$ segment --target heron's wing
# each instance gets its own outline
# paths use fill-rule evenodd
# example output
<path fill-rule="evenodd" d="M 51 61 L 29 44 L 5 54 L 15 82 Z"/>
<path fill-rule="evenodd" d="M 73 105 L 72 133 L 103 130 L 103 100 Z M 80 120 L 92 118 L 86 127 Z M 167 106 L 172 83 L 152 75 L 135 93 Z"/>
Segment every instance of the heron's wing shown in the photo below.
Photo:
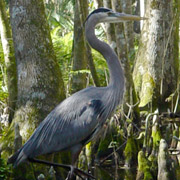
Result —
<path fill-rule="evenodd" d="M 31 147 L 31 153 L 27 152 L 27 154 L 31 154 L 28 156 L 32 157 L 43 154 L 50 153 L 56 151 L 60 151 L 68 148 L 74 145 L 82 142 L 89 137 L 97 126 L 98 122 L 98 118 L 102 108 L 102 104 L 101 100 L 93 99 L 81 105 L 76 104 L 77 108 L 73 111 L 69 106 L 69 111 L 65 111 L 65 112 L 61 109 L 56 108 L 56 109 L 52 111 L 36 130 L 29 140 L 25 145 L 24 152 L 29 151 L 29 147 Z M 32 151 L 33 148 L 33 153 Z"/>

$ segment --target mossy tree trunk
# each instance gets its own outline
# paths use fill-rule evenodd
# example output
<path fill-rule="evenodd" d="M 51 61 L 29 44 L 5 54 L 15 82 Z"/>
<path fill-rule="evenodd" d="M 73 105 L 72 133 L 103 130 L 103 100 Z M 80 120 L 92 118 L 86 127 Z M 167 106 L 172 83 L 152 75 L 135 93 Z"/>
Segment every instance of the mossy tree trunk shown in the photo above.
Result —
<path fill-rule="evenodd" d="M 150 148 L 151 150 L 152 148 L 151 153 L 148 158 L 151 163 L 151 170 L 154 175 L 156 175 L 158 170 L 157 157 L 158 156 L 159 144 L 162 136 L 160 126 L 160 120 L 158 116 L 154 114 L 152 122 L 153 126 L 152 127 L 151 138 L 149 140 Z M 150 153 L 147 151 L 149 149 L 146 149 L 146 152 Z M 152 143 L 151 141 L 152 139 Z"/>
<path fill-rule="evenodd" d="M 177 178 L 176 179 L 176 174 L 172 166 L 172 161 L 169 155 L 168 148 L 168 146 L 165 140 L 163 139 L 161 139 L 160 142 L 158 157 L 158 174 L 157 179 L 160 180 L 172 180 L 170 179 L 176 180 Z"/>
<path fill-rule="evenodd" d="M 13 117 L 16 104 L 17 92 L 17 81 L 16 66 L 14 52 L 13 44 L 12 39 L 10 24 L 9 20 L 6 13 L 5 3 L 4 0 L 1 0 L 0 3 L 0 33 L 3 50 L 4 56 L 5 65 L 6 73 L 6 82 L 9 96 L 8 98 L 9 116 L 9 122 L 11 122 Z"/>
<path fill-rule="evenodd" d="M 128 167 L 132 167 L 136 165 L 137 163 L 137 159 L 138 147 L 136 142 L 133 136 L 133 128 L 132 124 L 130 124 L 127 129 L 127 139 L 126 146 L 124 150 L 125 162 L 125 166 Z"/>
<path fill-rule="evenodd" d="M 56 105 L 60 103 L 65 97 L 64 86 L 61 73 L 60 68 L 57 62 L 56 57 L 54 52 L 48 24 L 46 18 L 43 0 L 36 1 L 34 0 L 10 0 L 10 18 L 11 22 L 13 39 L 15 50 L 15 56 L 17 64 L 18 87 L 17 106 L 14 117 L 12 125 L 19 124 L 20 128 L 20 133 L 22 137 L 24 142 L 28 139 L 34 130 L 38 125 Z M 21 173 L 23 177 L 25 180 L 28 174 L 22 174 L 26 170 L 22 166 L 23 170 L 17 176 L 20 178 Z M 43 165 L 43 170 L 47 169 Z M 26 172 L 31 173 L 30 170 Z"/>
<path fill-rule="evenodd" d="M 81 9 L 81 2 L 82 1 L 78 0 L 76 2 L 75 0 L 74 15 L 74 31 L 73 58 L 73 66 L 72 68 L 73 72 L 72 79 L 71 85 L 72 83 L 71 89 L 71 93 L 73 93 L 82 89 L 86 87 L 86 83 L 87 71 L 86 73 L 87 65 L 87 60 L 86 47 L 84 34 L 83 21 L 82 22 L 83 13 L 82 15 L 83 9 Z"/>
<path fill-rule="evenodd" d="M 148 180 L 153 180 L 153 177 L 151 173 L 151 164 L 146 157 L 144 152 L 143 151 L 139 151 L 138 156 L 138 170 L 136 178 L 136 180 L 143 180 L 141 179 Z"/>
<path fill-rule="evenodd" d="M 86 38 L 85 41 L 86 55 L 88 67 L 90 70 L 94 84 L 95 84 L 95 86 L 99 87 L 100 85 L 99 77 L 98 77 L 97 73 L 93 60 L 91 49 L 87 41 L 86 42 Z M 88 0 L 80 0 L 80 4 L 81 16 L 81 20 L 83 24 L 85 22 L 87 17 L 89 13 L 88 8 Z M 86 33 L 82 34 L 85 35 L 85 34 Z M 83 29 L 84 31 L 84 28 Z"/>
<path fill-rule="evenodd" d="M 145 16 L 149 19 L 145 21 L 142 32 L 141 39 L 139 44 L 139 48 L 134 69 L 133 76 L 136 90 L 138 94 L 140 101 L 140 107 L 145 107 L 148 103 L 152 102 L 154 108 L 158 107 L 160 108 L 165 107 L 165 100 L 170 94 L 174 93 L 177 86 L 178 69 L 179 65 L 176 57 L 177 55 L 175 51 L 174 44 L 174 30 L 173 7 L 173 1 L 169 1 L 167 0 L 163 1 L 157 0 L 151 0 L 147 2 Z"/>
<path fill-rule="evenodd" d="M 123 110 L 125 114 L 128 114 L 129 110 L 129 108 L 126 104 L 127 102 L 130 106 L 131 105 L 137 104 L 137 98 L 134 86 L 134 84 L 131 71 L 130 62 L 128 55 L 128 47 L 125 35 L 124 26 L 124 24 L 122 23 L 116 23 L 115 26 L 115 33 L 116 39 L 117 53 L 123 67 L 126 81 L 126 88 L 124 97 L 124 101 Z M 121 0 L 113 0 L 112 3 L 112 8 L 114 11 L 121 12 L 122 10 L 121 4 Z M 133 109 L 133 118 L 135 123 L 138 124 L 139 124 L 139 112 L 138 105 L 136 105 Z M 130 45 L 129 43 L 129 47 L 133 45 Z M 129 116 L 128 118 L 130 118 Z"/>
<path fill-rule="evenodd" d="M 52 41 L 50 35 L 49 27 L 46 19 L 44 7 L 43 0 L 36 1 L 34 0 L 10 0 L 10 17 L 12 29 L 13 38 L 15 50 L 15 55 L 17 63 L 18 87 L 18 95 L 17 108 L 15 113 L 14 122 L 19 123 L 20 129 L 20 133 L 25 141 L 31 135 L 35 128 L 47 115 L 59 102 L 65 98 L 64 86 L 59 66 L 56 59 L 53 49 Z"/>
<path fill-rule="evenodd" d="M 132 59 L 132 55 L 134 52 L 134 38 L 133 23 L 135 22 L 132 21 L 124 23 L 124 28 L 125 34 L 127 45 L 127 50 L 130 58 L 131 57 Z M 121 0 L 123 12 L 127 13 L 128 14 L 132 14 L 132 10 L 133 4 L 132 0 Z"/>

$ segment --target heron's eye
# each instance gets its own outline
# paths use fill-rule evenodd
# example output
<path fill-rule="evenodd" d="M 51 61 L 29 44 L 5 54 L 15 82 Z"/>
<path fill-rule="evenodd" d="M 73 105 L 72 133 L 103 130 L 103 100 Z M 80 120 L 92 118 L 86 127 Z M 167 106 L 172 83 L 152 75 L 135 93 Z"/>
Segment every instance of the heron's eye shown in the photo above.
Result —
<path fill-rule="evenodd" d="M 114 16 L 115 13 L 113 11 L 109 11 L 107 14 L 109 15 L 107 16 L 111 16 L 109 17 Z"/>

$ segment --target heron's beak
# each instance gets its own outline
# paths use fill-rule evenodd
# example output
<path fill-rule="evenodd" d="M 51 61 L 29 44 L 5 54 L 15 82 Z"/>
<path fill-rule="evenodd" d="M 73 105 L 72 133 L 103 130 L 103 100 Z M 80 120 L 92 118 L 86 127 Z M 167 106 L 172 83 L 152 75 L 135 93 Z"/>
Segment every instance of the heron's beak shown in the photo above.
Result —
<path fill-rule="evenodd" d="M 131 21 L 135 21 L 146 20 L 147 18 L 134 15 L 127 14 L 123 13 L 113 12 L 109 12 L 108 17 L 103 21 L 106 22 L 114 23 L 118 22 Z"/>
<path fill-rule="evenodd" d="M 134 15 L 127 14 L 123 13 L 114 13 L 114 17 L 116 17 L 116 18 L 121 20 L 124 21 L 135 21 L 146 20 L 147 18 Z"/>

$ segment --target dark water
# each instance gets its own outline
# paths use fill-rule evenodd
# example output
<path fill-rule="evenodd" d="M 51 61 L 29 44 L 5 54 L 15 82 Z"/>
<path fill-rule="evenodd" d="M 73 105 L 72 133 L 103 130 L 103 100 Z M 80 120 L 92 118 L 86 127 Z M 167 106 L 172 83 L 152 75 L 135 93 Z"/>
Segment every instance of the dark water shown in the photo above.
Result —
<path fill-rule="evenodd" d="M 115 170 L 117 169 L 112 167 L 111 168 L 95 167 L 93 171 L 93 175 L 96 177 L 96 180 L 134 180 L 136 179 L 136 175 L 137 173 L 136 169 L 119 169 Z M 177 180 L 180 180 L 180 168 L 179 166 L 176 170 Z"/>
<path fill-rule="evenodd" d="M 110 167 L 112 168 L 95 167 L 94 171 L 93 173 L 96 178 L 96 180 L 135 180 L 136 178 L 136 169 L 118 169 L 114 168 Z"/>

